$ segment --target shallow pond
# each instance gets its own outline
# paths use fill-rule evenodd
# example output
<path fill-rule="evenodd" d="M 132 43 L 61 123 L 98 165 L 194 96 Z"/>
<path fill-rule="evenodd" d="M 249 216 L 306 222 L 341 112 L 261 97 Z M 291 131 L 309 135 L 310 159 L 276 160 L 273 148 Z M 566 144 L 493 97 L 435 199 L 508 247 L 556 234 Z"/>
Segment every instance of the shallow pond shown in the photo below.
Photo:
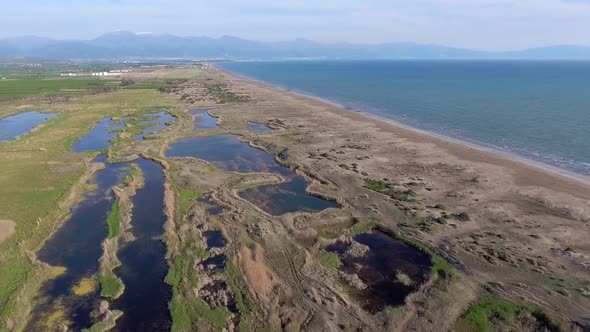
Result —
<path fill-rule="evenodd" d="M 272 129 L 265 125 L 260 123 L 253 122 L 249 122 L 248 124 L 250 129 L 251 130 L 258 133 L 269 133 L 273 131 Z"/>
<path fill-rule="evenodd" d="M 280 215 L 291 212 L 317 212 L 332 207 L 339 207 L 335 202 L 322 199 L 306 193 L 307 183 L 303 177 L 295 175 L 287 182 L 275 185 L 264 185 L 247 189 L 239 192 L 239 196 L 253 203 L 258 206 L 263 210 L 273 215 Z"/>
<path fill-rule="evenodd" d="M 207 110 L 194 110 L 189 112 L 194 118 L 194 129 L 214 129 L 219 128 L 217 123 L 218 119 L 210 115 Z"/>
<path fill-rule="evenodd" d="M 151 119 L 139 122 L 139 125 L 145 126 L 141 133 L 133 137 L 133 141 L 139 141 L 144 139 L 148 135 L 155 132 L 163 129 L 169 124 L 175 122 L 175 117 L 166 111 L 162 110 L 162 111 L 155 113 L 146 114 L 147 117 L 156 117 L 155 119 Z"/>
<path fill-rule="evenodd" d="M 0 142 L 4 142 L 25 134 L 46 121 L 56 116 L 58 113 L 43 113 L 35 111 L 30 111 L 0 119 Z"/>
<path fill-rule="evenodd" d="M 338 242 L 327 247 L 327 251 L 337 253 L 342 263 L 341 269 L 346 273 L 357 274 L 362 281 L 368 287 L 364 290 L 353 289 L 353 295 L 361 304 L 364 309 L 371 313 L 375 313 L 381 311 L 387 307 L 402 305 L 409 294 L 417 291 L 429 276 L 431 265 L 431 258 L 419 250 L 378 230 L 369 233 L 356 235 L 353 240 L 369 247 L 369 251 L 360 257 L 346 252 L 352 246 L 348 243 Z"/>
<path fill-rule="evenodd" d="M 206 206 L 206 210 L 207 214 L 212 215 L 219 215 L 224 212 L 223 211 L 223 207 L 214 202 L 209 196 L 200 197 L 197 201 L 204 204 Z"/>
<path fill-rule="evenodd" d="M 206 272 L 207 271 L 217 273 L 221 273 L 225 270 L 226 264 L 226 256 L 222 254 L 214 256 L 213 256 L 206 259 L 201 262 L 200 264 Z"/>
<path fill-rule="evenodd" d="M 215 248 L 222 248 L 226 245 L 226 241 L 221 232 L 219 231 L 205 231 L 203 233 L 207 246 L 208 249 Z"/>
<path fill-rule="evenodd" d="M 105 222 L 110 211 L 114 198 L 111 188 L 120 183 L 130 169 L 128 164 L 106 164 L 106 168 L 97 172 L 93 179 L 89 183 L 97 186 L 93 190 L 85 194 L 81 203 L 74 207 L 70 217 L 37 254 L 38 259 L 51 265 L 66 267 L 66 272 L 57 278 L 46 282 L 42 287 L 36 302 L 29 325 L 26 330 L 46 330 L 42 325 L 47 315 L 56 309 L 54 305 L 61 303 L 66 317 L 71 317 L 73 321 L 70 328 L 76 331 L 88 327 L 92 324 L 91 313 L 98 305 L 99 298 L 98 289 L 82 296 L 75 295 L 72 290 L 73 286 L 79 283 L 82 278 L 91 278 L 98 270 L 99 265 L 98 260 L 102 254 L 101 244 L 108 232 Z"/>
<path fill-rule="evenodd" d="M 280 166 L 272 155 L 238 140 L 236 135 L 217 135 L 213 136 L 186 138 L 171 144 L 166 154 L 169 157 L 193 157 L 209 161 L 219 168 L 228 171 L 245 172 L 266 172 L 279 174 L 286 178 L 287 182 L 276 185 L 267 185 L 241 191 L 240 196 L 252 202 L 268 213 L 275 215 L 279 215 L 290 212 L 301 211 L 313 212 L 339 206 L 334 202 L 309 195 L 305 192 L 307 185 L 305 180 L 290 169 Z"/>
<path fill-rule="evenodd" d="M 98 122 L 94 129 L 73 144 L 72 150 L 79 153 L 89 151 L 102 150 L 107 148 L 112 144 L 109 142 L 117 136 L 116 129 L 123 128 L 123 121 L 115 122 L 110 118 L 104 118 Z"/>
<path fill-rule="evenodd" d="M 145 185 L 137 191 L 133 199 L 132 232 L 136 239 L 123 245 L 119 250 L 118 257 L 123 265 L 114 271 L 122 280 L 125 286 L 125 291 L 119 298 L 112 303 L 112 307 L 125 312 L 117 321 L 114 331 L 162 331 L 169 330 L 171 326 L 171 319 L 168 307 L 172 294 L 171 287 L 164 282 L 168 269 L 166 258 L 166 247 L 160 238 L 164 232 L 163 228 L 166 221 L 164 210 L 164 172 L 158 163 L 148 160 L 140 159 L 136 162 L 143 172 Z"/>

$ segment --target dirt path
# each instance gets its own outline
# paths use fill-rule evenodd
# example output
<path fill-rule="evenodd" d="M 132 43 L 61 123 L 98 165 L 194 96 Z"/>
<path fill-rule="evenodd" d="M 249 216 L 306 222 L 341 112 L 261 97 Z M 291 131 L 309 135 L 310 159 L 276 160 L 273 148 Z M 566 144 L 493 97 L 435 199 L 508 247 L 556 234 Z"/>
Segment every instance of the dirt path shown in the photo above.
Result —
<path fill-rule="evenodd" d="M 15 230 L 15 224 L 13 221 L 9 220 L 0 220 L 0 243 L 7 239 L 14 234 Z"/>

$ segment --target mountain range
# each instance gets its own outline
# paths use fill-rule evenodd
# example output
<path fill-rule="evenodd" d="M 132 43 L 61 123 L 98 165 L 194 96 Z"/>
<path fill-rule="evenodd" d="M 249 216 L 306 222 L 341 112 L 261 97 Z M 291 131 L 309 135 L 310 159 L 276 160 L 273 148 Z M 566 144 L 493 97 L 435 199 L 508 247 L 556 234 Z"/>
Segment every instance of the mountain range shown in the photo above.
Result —
<path fill-rule="evenodd" d="M 27 57 L 51 59 L 135 59 L 145 58 L 156 59 L 172 58 L 195 59 L 295 59 L 299 58 L 332 59 L 529 59 L 552 60 L 590 60 L 590 46 L 567 45 L 553 46 L 505 52 L 489 52 L 429 44 L 405 43 L 361 44 L 345 43 L 321 43 L 303 39 L 281 42 L 261 42 L 226 36 L 218 38 L 202 37 L 183 37 L 167 34 L 135 33 L 124 31 L 105 34 L 90 40 L 60 40 L 33 36 L 0 38 L 0 57 Z"/>

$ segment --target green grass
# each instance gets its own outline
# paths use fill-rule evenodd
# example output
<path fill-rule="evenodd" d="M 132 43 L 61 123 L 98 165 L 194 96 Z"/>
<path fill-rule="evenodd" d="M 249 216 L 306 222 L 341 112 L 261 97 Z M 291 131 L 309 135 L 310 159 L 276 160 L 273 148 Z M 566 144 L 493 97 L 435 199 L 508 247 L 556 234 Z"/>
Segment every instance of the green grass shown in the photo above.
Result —
<path fill-rule="evenodd" d="M 236 303 L 241 315 L 241 322 L 240 326 L 245 326 L 252 313 L 258 309 L 256 301 L 253 299 L 248 291 L 242 291 L 247 287 L 241 283 L 243 283 L 244 278 L 240 271 L 238 267 L 233 264 L 232 262 L 228 261 L 226 265 L 226 270 L 224 271 L 224 275 L 227 283 L 233 290 Z"/>
<path fill-rule="evenodd" d="M 123 183 L 124 186 L 129 186 L 135 181 L 140 188 L 143 184 L 144 179 L 143 178 L 143 174 L 141 168 L 139 168 L 136 164 L 132 164 L 131 168 Z"/>
<path fill-rule="evenodd" d="M 120 236 L 121 232 L 121 216 L 120 211 L 119 200 L 117 199 L 113 203 L 109 214 L 106 221 L 108 228 L 108 233 L 107 238 L 114 238 Z"/>
<path fill-rule="evenodd" d="M 178 254 L 174 258 L 165 280 L 173 288 L 173 297 L 169 307 L 173 322 L 172 331 L 190 331 L 195 330 L 200 322 L 206 321 L 218 330 L 227 327 L 227 320 L 230 314 L 227 308 L 223 307 L 212 309 L 201 299 L 193 296 L 192 287 L 198 283 L 199 277 L 192 267 L 196 262 L 208 257 L 208 252 L 192 243 Z M 189 290 L 184 294 L 183 290 Z M 190 298 L 187 298 L 187 293 Z"/>
<path fill-rule="evenodd" d="M 320 257 L 319 258 L 319 262 L 323 265 L 329 268 L 335 269 L 339 268 L 342 264 L 342 263 L 338 255 L 334 253 L 322 253 Z"/>
<path fill-rule="evenodd" d="M 84 92 L 89 90 L 104 89 L 110 81 L 112 83 L 117 81 L 101 79 L 64 78 L 59 79 L 16 79 L 0 80 L 0 98 L 15 97 L 21 97 L 35 95 L 52 95 L 62 93 L 68 94 Z"/>
<path fill-rule="evenodd" d="M 456 331 L 475 331 L 488 332 L 502 330 L 515 330 L 519 328 L 518 320 L 523 319 L 528 321 L 532 318 L 536 320 L 540 325 L 550 331 L 555 332 L 562 331 L 560 325 L 550 317 L 539 309 L 531 306 L 516 304 L 495 298 L 492 298 L 473 304 L 458 322 Z"/>
<path fill-rule="evenodd" d="M 388 182 L 379 180 L 369 179 L 364 179 L 365 184 L 365 188 L 375 191 L 379 193 L 384 194 L 396 200 L 403 201 L 412 201 L 416 194 L 411 190 L 401 190 L 396 188 L 395 184 Z"/>
<path fill-rule="evenodd" d="M 210 172 L 215 172 L 217 171 L 217 167 L 212 163 L 208 163 L 208 165 L 207 165 Z"/>
<path fill-rule="evenodd" d="M 180 199 L 179 206 L 179 210 L 182 215 L 186 214 L 192 203 L 196 200 L 202 197 L 203 194 L 200 192 L 188 189 L 181 189 L 179 192 Z"/>
<path fill-rule="evenodd" d="M 194 331 L 198 322 L 205 319 L 217 330 L 220 331 L 228 326 L 228 321 L 230 314 L 227 308 L 223 307 L 212 309 L 201 299 L 199 298 L 192 300 L 190 306 L 183 303 L 187 301 L 184 300 L 176 293 L 169 305 L 169 309 L 173 320 L 172 331 Z"/>
<path fill-rule="evenodd" d="M 101 292 L 101 297 L 112 298 L 116 298 L 122 294 L 124 289 L 124 285 L 120 278 L 116 277 L 114 274 L 108 275 L 102 275 L 102 274 L 98 276 L 98 281 L 100 286 Z"/>
<path fill-rule="evenodd" d="M 142 82 L 138 82 L 134 84 L 127 86 L 126 89 L 152 89 L 157 90 L 164 86 L 164 82 L 160 81 L 146 81 Z"/>

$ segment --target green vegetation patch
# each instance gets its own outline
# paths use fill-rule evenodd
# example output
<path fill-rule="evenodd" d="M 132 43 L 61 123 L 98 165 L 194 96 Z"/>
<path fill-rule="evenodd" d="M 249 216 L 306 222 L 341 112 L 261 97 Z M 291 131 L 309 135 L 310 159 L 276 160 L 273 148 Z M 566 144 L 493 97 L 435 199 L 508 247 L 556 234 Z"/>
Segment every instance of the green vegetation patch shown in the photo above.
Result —
<path fill-rule="evenodd" d="M 105 275 L 103 274 L 99 275 L 98 280 L 100 286 L 101 292 L 101 296 L 104 297 L 116 299 L 123 293 L 124 289 L 124 285 L 120 278 L 116 276 L 111 272 Z"/>
<path fill-rule="evenodd" d="M 119 199 L 116 199 L 112 205 L 111 210 L 107 218 L 108 234 L 107 238 L 114 238 L 120 236 L 121 232 L 121 216 L 119 203 Z"/>
<path fill-rule="evenodd" d="M 179 204 L 179 208 L 181 215 L 185 215 L 194 201 L 202 197 L 203 194 L 200 192 L 188 189 L 181 189 L 179 192 L 180 200 Z"/>
<path fill-rule="evenodd" d="M 409 190 L 403 190 L 397 189 L 395 184 L 393 183 L 380 180 L 370 179 L 364 179 L 365 184 L 364 187 L 377 192 L 388 196 L 395 200 L 402 201 L 412 201 L 416 195 L 415 191 Z"/>
<path fill-rule="evenodd" d="M 338 255 L 334 253 L 322 253 L 319 258 L 319 262 L 326 267 L 335 269 L 341 267 L 342 263 Z"/>
<path fill-rule="evenodd" d="M 543 330 L 555 332 L 562 331 L 560 324 L 541 310 L 532 306 L 516 304 L 495 298 L 482 301 L 471 306 L 468 310 L 458 322 L 456 327 L 456 331 L 480 331 L 484 332 L 499 331 L 514 331 L 523 330 L 524 326 L 528 330 Z"/>
<path fill-rule="evenodd" d="M 121 83 L 122 86 L 127 89 L 151 89 L 158 90 L 163 87 L 165 83 L 162 81 L 157 80 L 151 81 L 142 81 L 136 82 L 132 80 L 127 79 L 123 79 Z"/>
<path fill-rule="evenodd" d="M 229 103 L 246 102 L 251 99 L 247 96 L 238 94 L 230 90 L 227 84 L 217 82 L 213 83 L 207 82 L 209 83 L 205 83 L 205 88 L 207 91 L 208 95 L 212 96 L 216 101 L 222 104 Z"/>
<path fill-rule="evenodd" d="M 0 80 L 0 98 L 21 97 L 36 95 L 74 94 L 89 91 L 102 91 L 113 90 L 113 87 L 105 85 L 110 82 L 117 82 L 103 79 L 62 78 L 64 79 L 18 79 Z"/>
<path fill-rule="evenodd" d="M 197 247 L 194 243 L 189 245 L 177 255 L 175 257 L 170 267 L 165 280 L 173 288 L 173 297 L 169 307 L 173 322 L 172 331 L 189 331 L 196 330 L 199 326 L 199 322 L 206 321 L 218 330 L 226 328 L 230 314 L 226 307 L 219 307 L 212 309 L 201 299 L 194 296 L 192 290 L 194 286 L 198 284 L 199 276 L 195 271 L 193 267 L 196 262 L 208 257 L 208 252 L 204 249 Z"/>
<path fill-rule="evenodd" d="M 143 173 L 140 167 L 139 168 L 136 164 L 132 164 L 129 173 L 125 179 L 123 183 L 124 186 L 128 186 L 135 185 L 136 189 L 142 187 L 144 183 Z"/>

